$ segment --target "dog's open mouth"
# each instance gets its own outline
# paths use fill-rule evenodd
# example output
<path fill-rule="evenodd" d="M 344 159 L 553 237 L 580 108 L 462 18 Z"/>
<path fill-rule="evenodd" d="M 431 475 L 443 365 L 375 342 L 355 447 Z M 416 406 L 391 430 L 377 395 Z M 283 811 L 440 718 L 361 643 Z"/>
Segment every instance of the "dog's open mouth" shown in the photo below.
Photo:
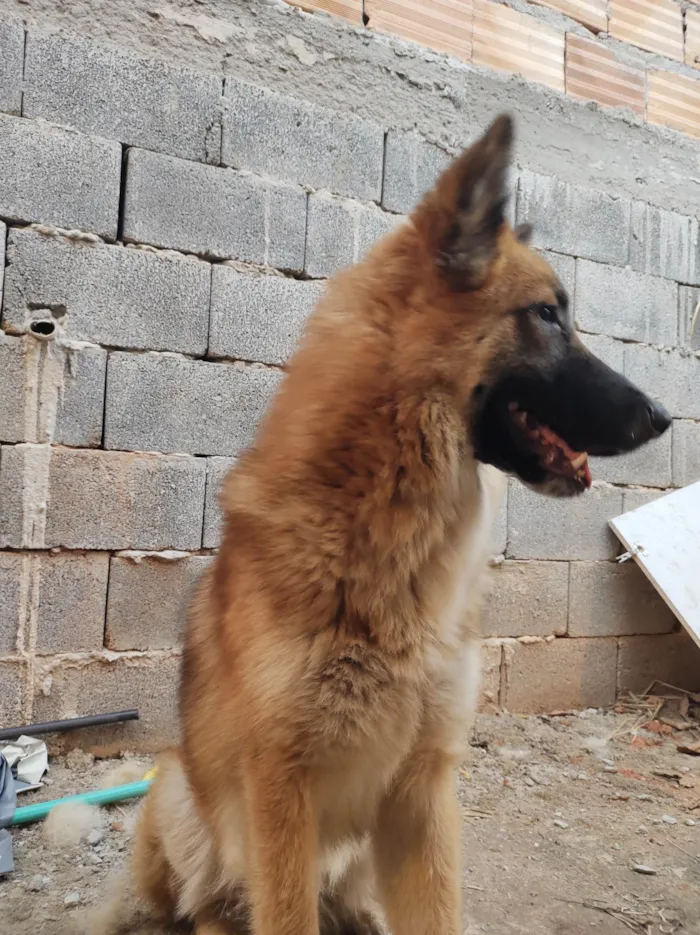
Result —
<path fill-rule="evenodd" d="M 578 452 L 573 449 L 555 432 L 549 427 L 541 423 L 529 412 L 523 409 L 516 402 L 510 402 L 508 408 L 514 424 L 526 441 L 528 447 L 538 459 L 543 469 L 550 473 L 573 480 L 586 489 L 590 488 L 592 481 L 587 452 Z"/>

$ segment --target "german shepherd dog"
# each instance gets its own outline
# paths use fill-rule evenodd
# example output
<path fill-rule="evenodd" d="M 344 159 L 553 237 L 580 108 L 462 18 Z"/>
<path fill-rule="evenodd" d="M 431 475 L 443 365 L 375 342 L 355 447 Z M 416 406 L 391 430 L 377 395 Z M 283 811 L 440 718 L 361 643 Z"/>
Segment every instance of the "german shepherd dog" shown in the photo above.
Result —
<path fill-rule="evenodd" d="M 382 240 L 365 260 L 337 276 L 307 323 L 306 333 L 253 444 L 227 478 L 222 495 L 225 526 L 220 553 L 199 586 L 189 612 L 181 687 L 182 747 L 163 755 L 135 833 L 132 869 L 138 891 L 167 921 L 185 920 L 198 935 L 345 935 L 391 931 L 397 935 L 459 935 L 461 925 L 455 773 L 479 691 L 477 605 L 506 474 L 514 475 L 534 490 L 560 497 L 580 494 L 592 484 L 586 455 L 610 456 L 630 451 L 667 430 L 671 419 L 663 409 L 585 349 L 574 331 L 565 290 L 547 262 L 527 246 L 528 231 L 509 227 L 504 218 L 505 182 L 514 129 L 504 115 L 445 171 L 405 225 Z"/>

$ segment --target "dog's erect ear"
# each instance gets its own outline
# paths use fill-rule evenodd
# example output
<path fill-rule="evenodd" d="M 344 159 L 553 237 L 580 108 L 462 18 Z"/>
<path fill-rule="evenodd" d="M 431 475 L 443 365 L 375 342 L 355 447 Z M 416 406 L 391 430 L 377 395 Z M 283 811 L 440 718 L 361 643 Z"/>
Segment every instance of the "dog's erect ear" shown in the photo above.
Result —
<path fill-rule="evenodd" d="M 510 160 L 513 137 L 513 120 L 507 115 L 502 115 L 495 120 L 483 137 L 461 155 L 443 174 L 416 214 L 416 222 L 425 232 L 439 268 L 453 288 L 460 291 L 479 288 L 484 282 L 496 252 L 498 237 L 504 222 L 504 210 L 507 199 L 506 176 Z"/>

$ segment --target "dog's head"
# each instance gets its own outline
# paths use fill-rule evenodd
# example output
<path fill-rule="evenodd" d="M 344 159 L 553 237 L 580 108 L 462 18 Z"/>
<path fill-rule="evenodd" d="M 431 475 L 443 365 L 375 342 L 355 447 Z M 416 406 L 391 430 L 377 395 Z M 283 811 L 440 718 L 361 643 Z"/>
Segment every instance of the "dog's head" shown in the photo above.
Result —
<path fill-rule="evenodd" d="M 566 291 L 548 263 L 528 246 L 529 230 L 524 227 L 512 230 L 504 219 L 506 177 L 513 137 L 512 121 L 506 115 L 497 119 L 484 136 L 449 167 L 412 216 L 424 255 L 421 268 L 428 271 L 425 295 L 431 313 L 441 319 L 439 351 L 444 375 L 458 386 L 475 458 L 512 474 L 539 491 L 561 497 L 580 493 L 592 484 L 587 455 L 610 456 L 630 451 L 665 432 L 671 421 L 665 410 L 621 375 L 608 367 L 585 348 L 575 332 Z"/>

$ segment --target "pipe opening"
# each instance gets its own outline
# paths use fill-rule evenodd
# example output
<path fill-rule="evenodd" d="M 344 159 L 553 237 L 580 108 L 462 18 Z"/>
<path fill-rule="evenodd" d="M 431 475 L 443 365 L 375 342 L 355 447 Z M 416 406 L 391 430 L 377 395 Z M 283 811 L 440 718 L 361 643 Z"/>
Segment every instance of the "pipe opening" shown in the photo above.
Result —
<path fill-rule="evenodd" d="M 40 340 L 48 341 L 55 337 L 56 329 L 56 325 L 55 321 L 43 319 L 30 322 L 29 329 L 33 336 Z"/>

